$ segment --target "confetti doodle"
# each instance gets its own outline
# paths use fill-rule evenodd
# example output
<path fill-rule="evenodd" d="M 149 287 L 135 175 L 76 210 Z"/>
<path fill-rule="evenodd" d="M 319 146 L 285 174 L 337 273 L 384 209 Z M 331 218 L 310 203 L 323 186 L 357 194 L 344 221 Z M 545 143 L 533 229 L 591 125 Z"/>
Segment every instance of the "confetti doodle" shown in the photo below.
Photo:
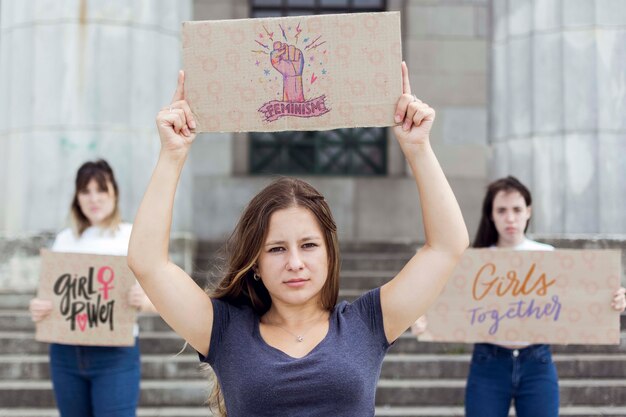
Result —
<path fill-rule="evenodd" d="M 298 38 L 300 35 L 302 31 L 300 28 L 300 22 L 298 22 L 298 24 L 296 28 L 296 33 L 295 37 L 296 41 L 296 45 L 298 42 Z"/>
<path fill-rule="evenodd" d="M 263 27 L 268 37 L 272 42 L 273 40 L 273 36 L 274 32 L 271 32 L 271 34 L 263 24 Z"/>
<path fill-rule="evenodd" d="M 269 49 L 269 46 L 262 43 L 257 40 L 254 41 L 259 44 L 261 46 L 266 49 Z"/>
<path fill-rule="evenodd" d="M 305 50 L 307 49 L 317 42 L 321 37 L 323 35 L 319 35 L 318 37 L 307 45 L 305 46 Z"/>
<path fill-rule="evenodd" d="M 288 40 L 286 36 L 285 32 L 282 26 L 282 25 L 279 24 L 279 26 L 281 30 L 283 37 L 286 43 L 287 41 L 288 43 Z"/>
<path fill-rule="evenodd" d="M 313 49 L 311 50 L 315 49 L 320 46 L 326 43 L 326 41 L 324 41 L 318 44 L 316 44 L 312 46 L 310 46 L 310 49 Z"/>

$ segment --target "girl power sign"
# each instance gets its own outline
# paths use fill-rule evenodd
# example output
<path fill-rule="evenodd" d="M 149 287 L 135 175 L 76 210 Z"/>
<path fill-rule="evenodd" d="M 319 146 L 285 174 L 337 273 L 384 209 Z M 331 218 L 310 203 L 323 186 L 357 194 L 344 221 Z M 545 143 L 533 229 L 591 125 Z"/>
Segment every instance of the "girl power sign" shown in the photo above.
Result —
<path fill-rule="evenodd" d="M 36 325 L 36 337 L 38 341 L 80 345 L 115 346 L 134 346 L 134 329 L 136 310 L 127 304 L 127 296 L 136 280 L 127 265 L 126 257 L 85 254 L 52 252 L 44 249 L 41 254 L 41 276 L 37 297 L 53 301 L 53 310 L 49 317 Z"/>
<path fill-rule="evenodd" d="M 582 250 L 524 251 L 481 249 L 469 249 L 463 256 L 442 294 L 427 313 L 428 329 L 418 338 L 422 341 L 468 342 L 484 342 L 504 344 L 535 343 L 566 344 L 620 344 L 620 314 L 612 309 L 610 305 L 615 291 L 620 287 L 620 252 L 613 250 Z"/>

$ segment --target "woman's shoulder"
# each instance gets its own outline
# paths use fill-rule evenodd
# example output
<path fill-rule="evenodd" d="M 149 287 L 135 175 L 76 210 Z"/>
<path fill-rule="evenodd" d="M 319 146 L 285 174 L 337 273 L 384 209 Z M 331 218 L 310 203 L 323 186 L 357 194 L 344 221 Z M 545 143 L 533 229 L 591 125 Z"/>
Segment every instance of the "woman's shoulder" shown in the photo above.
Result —
<path fill-rule="evenodd" d="M 64 247 L 75 244 L 77 240 L 73 230 L 70 228 L 66 228 L 59 232 L 56 236 L 54 242 L 52 246 L 52 250 L 60 251 Z"/>
<path fill-rule="evenodd" d="M 130 235 L 132 231 L 132 223 L 128 223 L 122 222 L 124 223 L 120 223 L 118 227 L 118 232 L 120 235 L 129 236 L 131 236 Z"/>
<path fill-rule="evenodd" d="M 56 239 L 63 239 L 72 238 L 74 237 L 74 233 L 72 229 L 69 227 L 62 230 L 56 235 Z"/>
<path fill-rule="evenodd" d="M 539 242 L 526 238 L 516 249 L 520 250 L 524 250 L 551 251 L 555 250 L 554 246 L 544 243 Z"/>
<path fill-rule="evenodd" d="M 118 240 L 125 242 L 129 241 L 132 230 L 132 223 L 121 223 L 113 227 L 104 229 L 97 227 L 86 229 L 91 232 L 90 237 L 105 238 L 113 239 Z"/>
<path fill-rule="evenodd" d="M 355 311 L 361 315 L 369 315 L 377 312 L 380 308 L 380 288 L 377 287 L 362 294 L 351 302 L 344 300 L 341 301 L 336 305 L 331 314 L 336 315 L 342 315 L 351 311 Z"/>
<path fill-rule="evenodd" d="M 123 222 L 119 224 L 119 230 L 121 231 L 125 231 L 130 232 L 132 229 L 132 223 Z"/>
<path fill-rule="evenodd" d="M 260 319 L 258 315 L 250 305 L 212 297 L 211 300 L 213 306 L 214 320 L 220 322 L 224 325 L 227 323 L 234 323 L 238 324 L 233 328 L 239 328 L 247 323 L 252 323 Z"/>

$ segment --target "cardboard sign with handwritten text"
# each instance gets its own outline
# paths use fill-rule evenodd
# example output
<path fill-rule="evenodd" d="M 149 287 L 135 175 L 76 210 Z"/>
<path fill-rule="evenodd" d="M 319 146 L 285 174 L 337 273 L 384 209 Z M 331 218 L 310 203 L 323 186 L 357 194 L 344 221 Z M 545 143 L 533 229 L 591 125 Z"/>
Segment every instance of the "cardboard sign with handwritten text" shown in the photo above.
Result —
<path fill-rule="evenodd" d="M 418 338 L 422 341 L 470 342 L 484 342 L 504 344 L 528 343 L 573 344 L 620 344 L 620 313 L 610 307 L 615 290 L 620 287 L 620 251 L 606 250 L 515 251 L 511 250 L 469 249 L 464 255 L 441 295 L 427 313 L 428 327 L 426 332 Z"/>
<path fill-rule="evenodd" d="M 402 94 L 401 75 L 402 53 L 399 12 L 384 12 L 210 21 L 184 22 L 182 32 L 186 98 L 196 119 L 198 132 L 219 132 L 309 130 L 323 130 L 352 127 L 390 126 L 394 124 L 394 111 L 398 98 Z"/>
<path fill-rule="evenodd" d="M 127 265 L 126 257 L 54 252 L 41 250 L 41 274 L 37 297 L 53 301 L 53 310 L 49 317 L 38 323 L 36 327 L 36 340 L 41 341 L 77 345 L 116 346 L 131 346 L 135 343 L 133 331 L 136 317 L 136 310 L 128 305 L 127 300 L 128 294 L 136 279 Z"/>

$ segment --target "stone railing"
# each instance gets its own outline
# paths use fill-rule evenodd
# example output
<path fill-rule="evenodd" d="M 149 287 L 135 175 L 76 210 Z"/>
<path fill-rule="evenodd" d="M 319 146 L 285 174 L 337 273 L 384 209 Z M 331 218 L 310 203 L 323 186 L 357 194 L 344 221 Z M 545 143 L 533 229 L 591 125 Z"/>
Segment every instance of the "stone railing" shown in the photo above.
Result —
<path fill-rule="evenodd" d="M 39 252 L 41 248 L 50 247 L 55 235 L 51 233 L 30 234 L 17 237 L 0 237 L 0 290 L 34 291 L 37 287 L 39 279 Z M 191 274 L 198 255 L 202 258 L 210 258 L 212 254 L 223 243 L 203 242 L 199 245 L 191 233 L 174 233 L 170 242 L 170 255 L 172 260 L 186 271 Z M 535 235 L 530 238 L 550 244 L 560 249 L 616 249 L 626 253 L 626 235 L 610 236 L 586 235 L 551 236 L 543 235 Z M 374 250 L 379 247 L 381 251 L 389 250 L 389 245 L 382 243 L 344 242 L 341 246 L 343 251 Z M 626 281 L 626 257 L 622 254 L 622 281 Z M 405 250 L 420 246 L 416 243 L 406 245 Z M 393 250 L 401 250 L 396 245 Z"/>
<path fill-rule="evenodd" d="M 43 233 L 10 237 L 0 236 L 0 291 L 6 290 L 17 291 L 35 291 L 38 285 L 40 270 L 40 249 L 51 247 L 54 239 L 54 233 L 44 232 Z M 173 233 L 170 242 L 170 256 L 172 261 L 191 274 L 196 250 L 196 241 L 191 233 Z"/>

